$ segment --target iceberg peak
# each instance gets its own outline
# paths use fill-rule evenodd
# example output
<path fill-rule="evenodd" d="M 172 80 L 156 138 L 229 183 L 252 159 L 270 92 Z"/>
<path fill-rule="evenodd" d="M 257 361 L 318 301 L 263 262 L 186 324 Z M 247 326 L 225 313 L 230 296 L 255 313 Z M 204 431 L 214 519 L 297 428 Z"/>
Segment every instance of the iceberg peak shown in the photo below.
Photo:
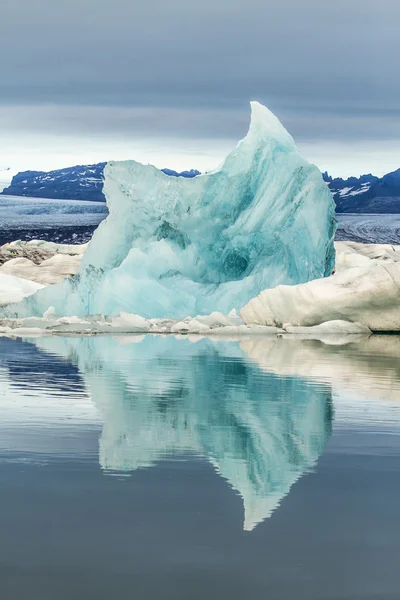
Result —
<path fill-rule="evenodd" d="M 266 134 L 273 140 L 286 144 L 296 146 L 293 138 L 280 121 L 268 108 L 257 101 L 250 101 L 251 113 L 251 118 L 249 130 L 249 134 L 257 133 L 265 135 Z"/>

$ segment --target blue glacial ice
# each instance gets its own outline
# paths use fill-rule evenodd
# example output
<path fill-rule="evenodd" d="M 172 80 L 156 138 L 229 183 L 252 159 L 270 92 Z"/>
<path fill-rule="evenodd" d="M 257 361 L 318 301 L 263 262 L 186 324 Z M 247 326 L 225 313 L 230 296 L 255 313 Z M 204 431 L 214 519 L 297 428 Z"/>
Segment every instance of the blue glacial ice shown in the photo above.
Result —
<path fill-rule="evenodd" d="M 59 315 L 118 314 L 121 310 L 147 317 L 182 317 L 219 311 L 226 314 L 233 309 L 238 310 L 263 290 L 282 284 L 296 284 L 330 275 L 334 265 L 334 239 L 335 225 L 333 199 L 318 169 L 302 157 L 289 133 L 266 107 L 253 101 L 251 123 L 248 134 L 228 156 L 221 167 L 213 172 L 190 179 L 169 177 L 151 165 L 145 166 L 135 161 L 111 162 L 106 165 L 104 190 L 110 215 L 98 226 L 76 276 L 43 290 L 8 309 L 9 316 L 41 315 L 51 305 Z"/>

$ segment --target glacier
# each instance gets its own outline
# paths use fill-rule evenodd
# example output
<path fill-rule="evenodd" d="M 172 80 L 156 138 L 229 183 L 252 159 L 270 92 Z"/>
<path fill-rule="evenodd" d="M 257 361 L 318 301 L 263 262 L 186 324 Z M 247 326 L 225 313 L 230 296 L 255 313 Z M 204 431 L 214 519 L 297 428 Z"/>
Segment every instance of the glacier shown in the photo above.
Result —
<path fill-rule="evenodd" d="M 318 169 L 303 158 L 289 133 L 267 108 L 256 102 L 251 102 L 252 115 L 248 134 L 228 156 L 222 166 L 213 172 L 190 179 L 169 177 L 151 165 L 146 166 L 134 161 L 110 162 L 106 165 L 104 190 L 110 214 L 98 227 L 84 255 L 76 276 L 41 291 L 2 312 L 4 316 L 40 316 L 52 305 L 58 315 L 118 314 L 122 310 L 145 317 L 166 317 L 179 318 L 218 311 L 227 314 L 233 309 L 238 310 L 261 291 L 282 284 L 294 285 L 330 275 L 334 267 L 335 255 L 333 240 L 336 227 L 333 198 Z"/>

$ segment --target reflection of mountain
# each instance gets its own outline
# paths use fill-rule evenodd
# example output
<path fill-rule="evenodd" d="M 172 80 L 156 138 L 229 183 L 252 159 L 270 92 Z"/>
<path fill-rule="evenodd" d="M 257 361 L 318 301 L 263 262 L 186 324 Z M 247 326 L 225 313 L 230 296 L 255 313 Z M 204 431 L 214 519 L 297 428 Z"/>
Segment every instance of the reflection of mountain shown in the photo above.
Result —
<path fill-rule="evenodd" d="M 158 460 L 174 453 L 192 452 L 207 457 L 218 472 L 243 498 L 245 515 L 244 526 L 248 531 L 271 514 L 296 480 L 314 465 L 330 435 L 332 414 L 330 385 L 322 383 L 315 384 L 300 377 L 281 377 L 261 370 L 245 356 L 236 343 L 213 342 L 204 339 L 193 345 L 187 340 L 147 337 L 141 341 L 136 338 L 116 339 L 104 338 L 41 338 L 34 342 L 44 350 L 68 358 L 79 367 L 89 392 L 104 421 L 103 431 L 100 442 L 100 464 L 105 469 L 131 471 L 141 467 L 148 467 Z"/>
<path fill-rule="evenodd" d="M 61 393 L 71 392 L 80 393 L 84 392 L 84 387 L 77 367 L 65 358 L 56 356 L 49 362 L 47 353 L 42 352 L 21 340 L 12 340 L 0 337 L 0 368 L 7 369 L 11 386 L 24 390 L 42 389 L 46 388 L 54 393 Z"/>

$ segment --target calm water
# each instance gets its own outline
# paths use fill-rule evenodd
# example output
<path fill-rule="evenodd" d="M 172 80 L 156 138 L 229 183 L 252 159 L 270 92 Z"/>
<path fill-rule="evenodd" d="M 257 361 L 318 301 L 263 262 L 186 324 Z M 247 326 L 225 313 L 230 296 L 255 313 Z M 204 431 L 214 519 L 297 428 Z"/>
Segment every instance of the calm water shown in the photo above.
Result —
<path fill-rule="evenodd" d="M 337 339 L 318 341 L 248 339 L 221 341 L 148 337 L 54 337 L 20 340 L 0 339 L 0 474 L 1 498 L 0 593 L 5 600 L 178 599 L 395 600 L 400 594 L 400 518 L 400 338 L 394 336 L 359 339 L 351 343 Z"/>

